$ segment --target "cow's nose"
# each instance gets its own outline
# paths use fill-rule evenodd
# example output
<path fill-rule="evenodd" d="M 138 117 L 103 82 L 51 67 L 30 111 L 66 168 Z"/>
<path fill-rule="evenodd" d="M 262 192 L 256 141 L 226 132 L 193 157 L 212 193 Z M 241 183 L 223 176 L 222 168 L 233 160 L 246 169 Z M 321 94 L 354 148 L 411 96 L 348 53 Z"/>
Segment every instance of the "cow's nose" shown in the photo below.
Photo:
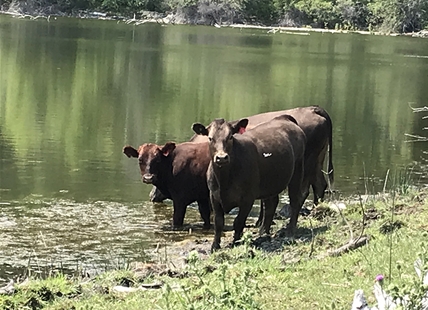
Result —
<path fill-rule="evenodd" d="M 223 154 L 217 154 L 214 159 L 216 164 L 221 166 L 222 165 L 227 164 L 229 161 L 229 155 L 225 153 L 221 153 Z"/>
<path fill-rule="evenodd" d="M 152 184 L 154 179 L 154 175 L 152 174 L 144 174 L 142 177 L 142 181 L 147 184 Z"/>

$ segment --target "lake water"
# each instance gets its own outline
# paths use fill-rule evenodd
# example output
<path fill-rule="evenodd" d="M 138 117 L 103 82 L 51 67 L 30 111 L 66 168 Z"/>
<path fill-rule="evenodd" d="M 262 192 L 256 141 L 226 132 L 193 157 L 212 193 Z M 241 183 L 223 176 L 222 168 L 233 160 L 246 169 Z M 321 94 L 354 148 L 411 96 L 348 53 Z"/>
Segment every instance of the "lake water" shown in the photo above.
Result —
<path fill-rule="evenodd" d="M 170 231 L 171 205 L 154 205 L 148 201 L 149 186 L 141 183 L 136 160 L 122 155 L 122 147 L 126 144 L 137 146 L 145 142 L 185 141 L 192 135 L 191 124 L 196 121 L 208 123 L 214 118 L 234 119 L 262 112 L 316 104 L 326 108 L 333 121 L 335 188 L 343 195 L 381 190 L 386 172 L 390 169 L 390 176 L 398 176 L 407 166 L 417 172 L 426 143 L 406 143 L 406 134 L 423 134 L 424 121 L 409 108 L 424 106 L 428 97 L 428 40 L 414 38 L 321 33 L 269 34 L 262 30 L 147 24 L 136 26 L 114 21 L 79 20 L 66 18 L 45 20 L 14 19 L 9 16 L 0 16 L 0 262 L 1 278 L 28 266 L 62 265 L 71 268 L 79 264 L 89 268 L 107 267 L 124 260 L 144 259 L 147 249 L 185 238 L 188 233 Z M 184 222 L 191 224 L 200 223 L 198 211 L 189 209 Z M 414 181 L 425 182 L 424 174 L 413 174 Z M 196 234 L 203 233 L 195 226 Z"/>

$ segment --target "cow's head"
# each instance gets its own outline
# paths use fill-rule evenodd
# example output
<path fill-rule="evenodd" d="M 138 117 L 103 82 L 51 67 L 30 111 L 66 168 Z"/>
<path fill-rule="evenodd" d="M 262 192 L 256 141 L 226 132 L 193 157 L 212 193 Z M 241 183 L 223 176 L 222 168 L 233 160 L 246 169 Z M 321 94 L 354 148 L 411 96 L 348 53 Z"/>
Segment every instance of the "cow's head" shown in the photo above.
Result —
<path fill-rule="evenodd" d="M 123 149 L 123 153 L 129 157 L 133 157 L 138 158 L 139 162 L 140 170 L 142 177 L 142 181 L 147 184 L 152 184 L 156 183 L 158 176 L 159 172 L 162 167 L 162 162 L 170 156 L 170 154 L 175 148 L 175 143 L 171 142 L 167 142 L 164 146 L 159 146 L 155 144 L 150 143 L 144 144 L 139 147 L 138 151 L 131 146 L 125 146 Z"/>
<path fill-rule="evenodd" d="M 245 129 L 248 123 L 248 119 L 242 119 L 232 124 L 228 123 L 223 119 L 217 119 L 212 122 L 208 128 L 203 125 L 199 123 L 193 124 L 192 128 L 196 134 L 208 136 L 210 149 L 211 158 L 213 163 L 219 167 L 226 165 L 230 162 L 230 158 L 232 155 L 233 142 L 234 140 L 233 135 L 237 133 L 242 133 Z"/>

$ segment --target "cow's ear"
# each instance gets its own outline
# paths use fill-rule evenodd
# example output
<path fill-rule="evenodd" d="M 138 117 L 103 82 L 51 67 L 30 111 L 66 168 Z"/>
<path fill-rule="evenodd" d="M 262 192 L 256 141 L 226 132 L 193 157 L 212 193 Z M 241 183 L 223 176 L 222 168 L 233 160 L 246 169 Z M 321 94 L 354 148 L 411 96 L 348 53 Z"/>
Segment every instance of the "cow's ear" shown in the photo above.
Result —
<path fill-rule="evenodd" d="M 173 142 L 169 142 L 167 143 L 163 146 L 161 150 L 162 154 L 166 157 L 176 148 L 176 144 Z"/>
<path fill-rule="evenodd" d="M 138 158 L 139 153 L 138 152 L 136 149 L 131 146 L 126 146 L 123 148 L 123 152 L 128 158 L 133 157 Z"/>
<path fill-rule="evenodd" d="M 234 134 L 239 133 L 241 134 L 245 132 L 249 121 L 247 121 L 249 120 L 245 118 L 240 120 L 237 123 L 233 124 L 231 124 L 232 128 L 233 135 Z"/>
<path fill-rule="evenodd" d="M 197 134 L 199 135 L 203 135 L 208 136 L 208 131 L 206 127 L 200 123 L 195 123 L 192 126 L 192 130 Z"/>

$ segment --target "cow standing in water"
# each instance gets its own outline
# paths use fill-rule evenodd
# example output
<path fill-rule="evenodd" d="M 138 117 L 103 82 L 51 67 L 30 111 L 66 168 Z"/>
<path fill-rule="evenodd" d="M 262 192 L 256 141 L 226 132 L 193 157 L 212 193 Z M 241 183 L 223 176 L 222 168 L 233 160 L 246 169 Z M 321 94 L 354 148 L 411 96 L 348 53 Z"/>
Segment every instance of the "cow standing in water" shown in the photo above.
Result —
<path fill-rule="evenodd" d="M 209 194 L 206 179 L 206 173 L 210 160 L 208 143 L 195 143 L 187 142 L 179 144 L 169 142 L 162 146 L 150 143 L 141 145 L 137 150 L 131 146 L 125 146 L 122 151 L 129 157 L 138 158 L 142 181 L 147 184 L 152 184 L 162 191 L 166 195 L 173 200 L 173 227 L 182 227 L 187 206 L 192 202 L 197 201 L 200 213 L 204 223 L 204 228 L 210 228 L 210 213 Z"/>
<path fill-rule="evenodd" d="M 307 140 L 305 151 L 305 165 L 304 186 L 305 199 L 309 194 L 309 190 L 312 185 L 313 192 L 313 200 L 315 205 L 323 199 L 328 185 L 324 176 L 323 165 L 327 152 L 329 150 L 328 163 L 328 176 L 330 185 L 332 185 L 334 180 L 332 157 L 332 122 L 329 115 L 323 108 L 316 106 L 310 106 L 308 107 L 300 107 L 288 110 L 268 112 L 247 117 L 249 122 L 246 129 L 248 130 L 264 122 L 269 121 L 275 117 L 285 114 L 292 116 L 305 133 Z M 165 199 L 170 198 L 167 193 L 163 193 L 154 187 L 149 195 L 152 202 L 161 202 Z M 193 142 L 207 142 L 209 137 L 196 134 L 189 140 Z M 230 124 L 234 125 L 238 122 L 233 120 Z M 209 129 L 212 124 L 210 124 L 206 127 Z"/>
<path fill-rule="evenodd" d="M 215 235 L 212 247 L 213 251 L 220 248 L 221 235 L 224 227 L 224 214 L 230 212 L 233 208 L 238 207 L 240 211 L 234 221 L 234 230 L 233 243 L 240 239 L 249 213 L 256 199 L 263 199 L 264 211 L 261 232 L 269 233 L 274 214 L 279 200 L 279 194 L 288 187 L 291 209 L 291 216 L 288 228 L 289 233 L 293 235 L 297 224 L 298 215 L 304 201 L 302 184 L 304 173 L 304 157 L 306 141 L 305 135 L 294 118 L 288 115 L 282 115 L 275 118 L 241 134 L 235 134 L 244 130 L 248 123 L 248 119 L 242 119 L 234 124 L 229 124 L 223 119 L 218 119 L 212 122 L 208 129 L 200 123 L 195 123 L 192 127 L 196 134 L 208 136 L 211 159 L 207 172 L 207 182 L 210 192 L 210 200 L 214 210 L 215 226 Z"/>
<path fill-rule="evenodd" d="M 174 208 L 173 221 L 173 226 L 178 227 L 183 225 L 185 213 L 188 205 L 194 201 L 198 202 L 199 210 L 204 223 L 204 227 L 210 227 L 209 217 L 210 213 L 208 190 L 205 173 L 210 161 L 209 151 L 197 150 L 202 147 L 208 150 L 208 137 L 195 134 L 190 140 L 195 144 L 187 143 L 177 144 L 174 150 L 167 152 L 161 150 L 165 147 L 154 144 L 147 144 L 140 146 L 138 150 L 130 146 L 124 147 L 124 153 L 129 157 L 139 158 L 139 166 L 143 176 L 147 167 L 153 166 L 151 170 L 169 171 L 173 173 L 164 173 L 153 182 L 154 186 L 150 194 L 150 200 L 154 202 L 160 202 L 167 198 L 172 199 Z M 301 107 L 288 110 L 263 113 L 248 117 L 248 124 L 246 128 L 248 130 L 279 115 L 288 114 L 295 118 L 307 137 L 307 141 L 305 149 L 305 171 L 303 185 L 305 199 L 308 195 L 310 186 L 312 186 L 314 194 L 314 203 L 317 204 L 319 199 L 323 198 L 327 184 L 322 171 L 323 164 L 328 148 L 329 152 L 328 167 L 330 182 L 333 182 L 332 148 L 332 123 L 327 111 L 314 105 L 309 107 Z M 262 211 L 258 223 L 262 222 Z M 142 180 L 146 183 L 150 183 L 149 179 Z M 231 121 L 232 126 L 238 121 Z M 212 125 L 211 124 L 207 126 L 208 130 Z M 262 201 L 261 208 L 265 207 Z M 160 190 L 155 186 L 159 186 Z"/>

